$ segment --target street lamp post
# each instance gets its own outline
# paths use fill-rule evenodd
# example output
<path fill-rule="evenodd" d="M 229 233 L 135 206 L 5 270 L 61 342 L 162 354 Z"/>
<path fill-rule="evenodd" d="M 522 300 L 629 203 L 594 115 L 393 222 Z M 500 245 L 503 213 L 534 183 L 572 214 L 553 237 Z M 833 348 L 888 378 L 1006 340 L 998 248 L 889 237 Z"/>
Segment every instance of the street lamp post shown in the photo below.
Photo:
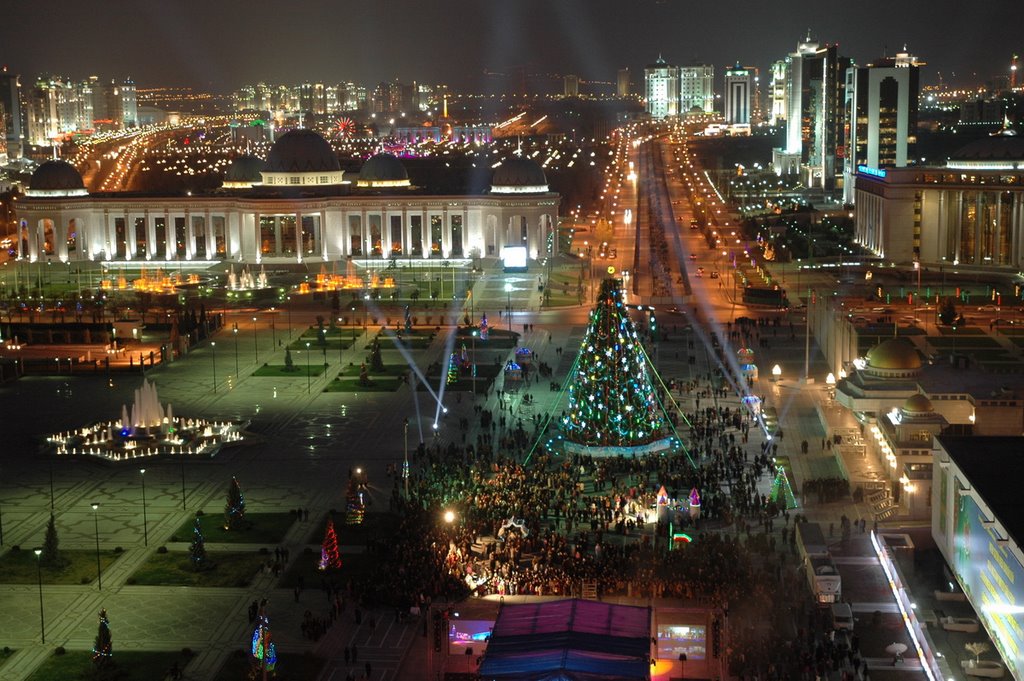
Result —
<path fill-rule="evenodd" d="M 102 589 L 100 551 L 99 539 L 98 518 L 98 512 L 99 504 L 95 502 L 92 502 L 91 507 L 94 512 L 95 542 L 96 548 L 97 577 L 98 589 Z"/>
<path fill-rule="evenodd" d="M 291 297 L 288 295 L 287 299 L 289 303 L 287 311 L 288 313 L 288 340 L 290 341 L 292 331 L 291 304 L 290 305 Z"/>
<path fill-rule="evenodd" d="M 510 332 L 512 330 L 511 311 L 511 306 L 510 295 L 513 288 L 512 283 L 505 283 L 504 289 L 507 295 L 507 301 L 506 314 L 508 321 L 508 326 Z"/>
<path fill-rule="evenodd" d="M 236 368 L 235 378 L 236 386 L 239 379 L 239 366 L 238 343 L 238 327 L 236 322 L 233 328 L 234 341 L 235 361 L 235 370 Z"/>
<path fill-rule="evenodd" d="M 408 431 L 409 423 L 408 418 L 405 418 L 403 423 L 404 429 L 404 456 L 402 474 L 404 486 L 404 490 L 406 501 L 409 497 L 409 492 L 408 490 L 410 470 L 408 456 Z"/>
<path fill-rule="evenodd" d="M 252 320 L 253 320 L 254 342 L 255 354 L 255 358 L 256 364 L 258 367 L 258 348 L 257 325 L 257 317 L 253 316 Z"/>
<path fill-rule="evenodd" d="M 476 385 L 477 369 L 475 351 L 475 342 L 478 335 L 478 330 L 474 329 L 471 334 L 472 342 L 472 356 L 471 375 L 473 400 L 475 400 L 477 396 L 476 389 Z"/>
<path fill-rule="evenodd" d="M 272 306 L 270 309 L 271 315 L 272 342 L 272 350 L 277 347 L 276 338 L 276 308 Z"/>
<path fill-rule="evenodd" d="M 45 627 L 44 620 L 43 597 L 41 573 L 41 559 L 42 549 L 37 547 L 33 551 L 37 559 L 37 572 L 39 599 L 40 613 L 41 642 L 45 645 Z"/>
<path fill-rule="evenodd" d="M 142 491 L 143 515 L 144 525 L 144 546 L 148 546 L 148 529 L 147 506 L 146 502 L 145 479 L 144 475 L 147 469 L 141 467 L 140 472 Z"/>
<path fill-rule="evenodd" d="M 185 474 L 185 459 L 182 457 L 180 461 L 181 465 L 181 488 L 182 508 L 184 512 L 186 509 L 186 497 Z"/>
<path fill-rule="evenodd" d="M 213 392 L 216 393 L 217 391 L 216 366 L 216 354 L 215 350 L 216 346 L 216 341 L 211 341 L 212 359 L 213 367 L 212 371 L 213 373 Z"/>
<path fill-rule="evenodd" d="M 307 341 L 305 344 L 306 348 L 307 370 L 307 393 L 311 393 L 310 365 L 310 352 L 309 350 L 310 346 L 310 342 Z"/>

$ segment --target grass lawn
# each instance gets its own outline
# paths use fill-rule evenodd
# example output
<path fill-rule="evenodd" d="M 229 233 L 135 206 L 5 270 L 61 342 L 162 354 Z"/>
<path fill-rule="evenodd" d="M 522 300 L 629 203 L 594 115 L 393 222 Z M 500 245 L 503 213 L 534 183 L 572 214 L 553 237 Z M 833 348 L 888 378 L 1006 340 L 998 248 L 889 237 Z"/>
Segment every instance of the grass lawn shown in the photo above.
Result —
<path fill-rule="evenodd" d="M 995 340 L 987 336 L 959 336 L 953 337 L 948 336 L 942 337 L 929 337 L 927 342 L 936 348 L 963 351 L 971 349 L 999 349 L 1003 347 Z"/>
<path fill-rule="evenodd" d="M 394 349 L 400 346 L 410 349 L 425 349 L 429 347 L 433 341 L 433 334 L 427 335 L 411 334 L 403 334 L 401 340 L 396 336 L 381 335 L 377 337 L 382 349 Z"/>
<path fill-rule="evenodd" d="M 123 681 L 151 681 L 164 679 L 174 662 L 178 662 L 179 668 L 183 669 L 189 659 L 178 651 L 166 652 L 120 651 L 116 646 L 117 642 L 115 637 L 113 658 L 115 665 L 115 670 L 111 677 Z M 69 651 L 63 655 L 52 655 L 29 677 L 29 681 L 90 681 L 95 678 L 93 665 L 90 651 Z M 111 622 L 112 628 L 116 627 L 116 622 Z"/>
<path fill-rule="evenodd" d="M 519 334 L 502 328 L 497 328 L 490 326 L 488 333 L 488 337 L 486 341 L 478 339 L 476 342 L 476 347 L 478 351 L 490 349 L 508 349 L 516 347 L 518 343 Z M 472 348 L 471 331 L 477 327 L 462 327 L 458 330 L 456 339 L 459 344 L 465 343 L 467 348 Z"/>
<path fill-rule="evenodd" d="M 949 327 L 940 325 L 938 328 L 941 334 L 945 336 L 950 336 L 955 335 L 959 336 L 964 335 L 986 335 L 985 331 L 979 327 L 959 326 L 954 330 L 950 325 Z"/>
<path fill-rule="evenodd" d="M 304 358 L 300 361 L 293 358 L 294 362 L 292 371 L 286 370 L 286 365 L 270 365 L 266 364 L 256 370 L 252 375 L 258 377 L 302 378 L 307 376 L 316 377 L 323 373 L 325 369 L 322 363 L 322 356 L 317 356 L 315 362 L 311 361 L 308 367 L 308 373 Z"/>
<path fill-rule="evenodd" d="M 58 570 L 43 566 L 41 572 L 44 584 L 87 584 L 96 580 L 96 552 L 91 550 L 61 550 L 60 554 L 66 565 Z M 24 549 L 16 551 L 9 551 L 0 558 L 0 582 L 7 584 L 36 584 L 38 579 L 37 570 L 37 559 L 33 551 Z M 101 569 L 105 573 L 120 555 L 110 550 L 100 550 Z"/>
<path fill-rule="evenodd" d="M 365 514 L 363 523 L 358 525 L 345 525 L 345 513 L 341 512 L 332 516 L 334 521 L 338 538 L 339 546 L 365 546 L 368 538 L 372 537 L 378 540 L 385 540 L 397 532 L 400 520 L 398 514 L 379 512 L 369 512 Z"/>
<path fill-rule="evenodd" d="M 409 371 L 408 364 L 385 364 L 383 372 L 376 372 L 367 363 L 367 368 L 370 375 L 374 377 L 392 376 L 397 377 L 404 375 Z M 358 378 L 361 369 L 360 365 L 350 364 L 343 369 L 340 376 L 353 377 Z"/>
<path fill-rule="evenodd" d="M 298 365 L 298 357 L 295 353 L 306 352 L 306 343 L 309 342 L 309 351 L 316 354 L 311 359 L 311 363 L 315 362 L 315 357 L 319 355 L 322 363 L 323 347 L 316 338 L 304 338 L 293 342 L 288 345 L 293 354 L 293 359 Z M 336 355 L 341 350 L 349 349 L 353 344 L 351 336 L 341 338 L 328 338 L 326 341 L 326 348 L 329 356 L 333 351 Z"/>
<path fill-rule="evenodd" d="M 319 678 L 321 672 L 326 664 L 326 660 L 314 656 L 311 652 L 297 653 L 282 652 L 278 650 L 278 659 L 274 678 L 278 681 L 305 681 Z M 214 681 L 247 681 L 252 678 L 249 674 L 251 668 L 250 657 L 246 654 L 231 654 L 216 676 Z"/>
<path fill-rule="evenodd" d="M 130 584 L 153 586 L 241 587 L 247 586 L 263 564 L 269 558 L 254 551 L 245 553 L 235 552 L 209 552 L 208 557 L 213 567 L 207 570 L 196 571 L 191 568 L 188 552 L 169 552 L 164 554 L 154 553 L 129 579 Z"/>
<path fill-rule="evenodd" d="M 322 578 L 326 576 L 330 577 L 337 583 L 343 584 L 349 579 L 357 580 L 372 575 L 381 569 L 379 557 L 366 554 L 348 554 L 341 552 L 342 567 L 338 571 L 330 573 L 321 572 L 318 567 L 320 559 L 320 550 L 316 549 L 308 554 L 304 552 L 294 561 L 279 583 L 278 588 L 292 589 L 297 586 L 301 577 L 306 589 L 320 587 Z"/>
<path fill-rule="evenodd" d="M 295 516 L 285 512 L 275 513 L 247 513 L 246 518 L 252 525 L 246 529 L 232 531 L 224 530 L 223 513 L 205 509 L 200 521 L 204 538 L 207 543 L 228 543 L 277 544 L 281 542 L 287 532 L 295 521 Z M 191 542 L 194 521 L 190 520 L 181 525 L 171 538 L 171 542 Z"/>
<path fill-rule="evenodd" d="M 323 392 L 396 392 L 403 383 L 396 377 L 386 376 L 371 377 L 371 385 L 360 385 L 358 377 L 354 378 L 339 378 L 332 381 L 324 388 Z"/>

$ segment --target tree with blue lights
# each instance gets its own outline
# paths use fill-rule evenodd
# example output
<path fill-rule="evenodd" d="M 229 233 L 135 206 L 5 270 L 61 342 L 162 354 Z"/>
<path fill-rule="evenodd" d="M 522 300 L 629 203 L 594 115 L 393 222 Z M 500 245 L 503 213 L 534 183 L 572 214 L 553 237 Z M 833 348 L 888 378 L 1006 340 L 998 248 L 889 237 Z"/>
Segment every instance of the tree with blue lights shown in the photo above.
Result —
<path fill-rule="evenodd" d="M 651 443 L 665 436 L 665 423 L 649 373 L 646 355 L 622 299 L 621 279 L 610 278 L 604 280 L 585 336 L 582 342 L 574 371 L 569 377 L 569 409 L 561 424 L 567 440 L 587 446 L 602 447 L 630 447 Z"/>
<path fill-rule="evenodd" d="M 207 555 L 205 547 L 205 539 L 201 529 L 200 517 L 198 514 L 194 520 L 192 539 L 189 550 L 191 564 L 195 570 L 203 570 L 207 565 Z"/>
<path fill-rule="evenodd" d="M 225 508 L 225 529 L 230 530 L 238 530 L 246 528 L 245 514 L 246 512 L 244 497 L 237 480 L 233 475 L 227 494 L 227 502 Z"/>

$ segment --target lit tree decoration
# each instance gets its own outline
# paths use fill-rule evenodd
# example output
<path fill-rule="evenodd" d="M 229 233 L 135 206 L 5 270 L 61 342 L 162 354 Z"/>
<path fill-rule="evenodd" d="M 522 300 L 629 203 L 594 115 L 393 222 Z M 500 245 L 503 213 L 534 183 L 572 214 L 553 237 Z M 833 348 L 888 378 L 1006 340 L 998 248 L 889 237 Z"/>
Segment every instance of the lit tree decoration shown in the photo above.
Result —
<path fill-rule="evenodd" d="M 101 609 L 99 613 L 99 626 L 92 653 L 92 659 L 95 667 L 100 668 L 108 666 L 112 660 L 112 640 L 108 617 L 106 609 Z"/>
<path fill-rule="evenodd" d="M 194 569 L 200 570 L 206 567 L 207 560 L 207 556 L 205 548 L 205 539 L 202 533 L 200 521 L 200 517 L 196 515 L 194 522 L 192 540 L 190 546 L 190 559 Z"/>
<path fill-rule="evenodd" d="M 798 505 L 787 476 L 782 466 L 776 466 L 776 475 L 773 481 L 769 497 L 780 509 L 796 509 Z"/>
<path fill-rule="evenodd" d="M 487 341 L 488 337 L 488 323 L 486 313 L 483 313 L 481 319 L 479 327 L 479 337 L 481 341 Z"/>
<path fill-rule="evenodd" d="M 266 598 L 261 603 L 251 641 L 251 655 L 253 659 L 254 672 L 258 674 L 262 673 L 265 680 L 267 672 L 274 672 L 276 665 L 276 647 L 272 640 L 269 624 L 269 619 L 266 613 Z"/>
<path fill-rule="evenodd" d="M 610 278 L 603 280 L 595 309 L 591 313 L 589 326 L 582 342 L 574 373 L 569 380 L 569 411 L 562 423 L 567 441 L 589 446 L 629 447 L 651 443 L 663 437 L 665 424 L 648 372 L 646 356 L 622 300 L 621 279 Z"/>
<path fill-rule="evenodd" d="M 322 545 L 321 557 L 319 565 L 319 570 L 337 569 L 341 567 L 342 563 L 339 553 L 337 537 L 334 524 L 332 519 L 328 519 L 328 521 Z"/>
<path fill-rule="evenodd" d="M 245 500 L 237 480 L 233 475 L 227 494 L 227 502 L 225 508 L 225 529 L 230 530 L 243 529 L 245 522 Z"/>
<path fill-rule="evenodd" d="M 446 385 L 451 385 L 457 382 L 459 378 L 459 372 L 460 358 L 459 353 L 453 352 L 450 356 L 448 366 L 446 381 Z"/>

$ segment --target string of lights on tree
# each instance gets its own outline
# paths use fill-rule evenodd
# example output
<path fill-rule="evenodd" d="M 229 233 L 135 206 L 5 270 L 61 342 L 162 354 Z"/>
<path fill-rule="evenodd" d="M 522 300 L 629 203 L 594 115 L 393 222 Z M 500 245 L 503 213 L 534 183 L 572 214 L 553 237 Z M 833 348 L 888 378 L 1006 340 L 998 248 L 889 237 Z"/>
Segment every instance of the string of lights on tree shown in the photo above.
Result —
<path fill-rule="evenodd" d="M 333 519 L 328 519 L 324 537 L 321 549 L 321 556 L 319 567 L 321 571 L 332 569 L 339 569 L 342 564 L 339 552 L 337 537 Z"/>
<path fill-rule="evenodd" d="M 562 424 L 566 440 L 590 446 L 635 446 L 653 442 L 664 435 L 665 422 L 648 371 L 645 353 L 622 299 L 621 279 L 610 278 L 604 280 L 584 338 L 569 389 L 569 408 Z"/>
<path fill-rule="evenodd" d="M 264 600 L 259 610 L 251 641 L 251 654 L 256 672 L 266 671 L 271 673 L 275 671 L 277 658 L 276 653 L 276 647 L 272 640 L 269 625 L 269 619 L 266 613 L 266 600 Z"/>
<path fill-rule="evenodd" d="M 773 480 L 769 497 L 780 509 L 796 509 L 798 505 L 787 476 L 782 466 L 777 466 L 775 478 Z"/>

